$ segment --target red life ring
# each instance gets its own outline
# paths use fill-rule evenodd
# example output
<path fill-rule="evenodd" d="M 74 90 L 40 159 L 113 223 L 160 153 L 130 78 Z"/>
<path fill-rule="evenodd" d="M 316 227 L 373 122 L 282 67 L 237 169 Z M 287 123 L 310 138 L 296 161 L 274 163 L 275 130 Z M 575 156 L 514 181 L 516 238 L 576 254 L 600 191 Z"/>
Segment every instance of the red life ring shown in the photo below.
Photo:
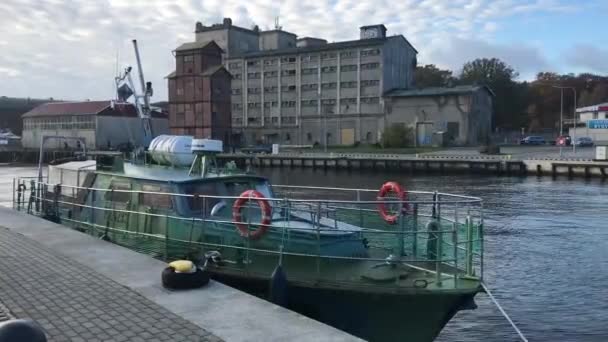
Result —
<path fill-rule="evenodd" d="M 247 190 L 242 193 L 238 199 L 234 202 L 233 209 L 233 220 L 235 223 L 240 235 L 253 240 L 259 240 L 266 232 L 269 229 L 271 221 L 271 207 L 268 201 L 264 198 L 263 194 L 255 190 Z M 254 231 L 250 231 L 248 228 L 248 224 L 242 222 L 241 210 L 244 204 L 251 200 L 256 200 L 261 208 L 262 214 L 262 219 L 258 229 Z"/>
<path fill-rule="evenodd" d="M 400 201 L 407 201 L 407 191 L 403 189 L 397 182 L 386 182 L 381 187 L 377 197 L 377 201 L 385 201 L 387 194 L 392 192 L 397 194 L 397 199 Z M 399 213 L 394 214 L 390 214 L 388 210 L 385 202 L 378 203 L 378 208 L 380 215 L 387 223 L 391 224 L 395 224 L 399 217 Z M 409 209 L 409 203 L 402 203 L 402 213 L 406 213 Z"/>

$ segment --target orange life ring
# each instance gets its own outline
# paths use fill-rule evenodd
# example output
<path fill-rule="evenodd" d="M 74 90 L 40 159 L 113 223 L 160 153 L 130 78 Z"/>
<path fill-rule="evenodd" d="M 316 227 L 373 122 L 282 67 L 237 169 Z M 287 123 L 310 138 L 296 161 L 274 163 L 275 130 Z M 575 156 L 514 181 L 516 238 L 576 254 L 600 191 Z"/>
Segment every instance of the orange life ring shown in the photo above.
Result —
<path fill-rule="evenodd" d="M 264 198 L 263 194 L 255 190 L 247 190 L 242 193 L 238 199 L 234 202 L 233 209 L 233 220 L 235 223 L 240 235 L 253 240 L 259 240 L 266 232 L 269 229 L 271 221 L 271 207 L 268 201 Z M 256 200 L 261 208 L 262 214 L 262 218 L 258 229 L 254 231 L 249 231 L 247 223 L 242 222 L 241 210 L 244 204 L 251 200 Z"/>
<path fill-rule="evenodd" d="M 403 189 L 397 182 L 386 182 L 381 187 L 377 197 L 377 201 L 385 201 L 387 194 L 392 192 L 397 194 L 398 201 L 407 201 L 407 191 Z M 390 214 L 386 206 L 385 202 L 378 203 L 378 208 L 380 215 L 387 223 L 392 224 L 396 224 L 399 217 L 399 213 L 394 214 Z M 406 213 L 409 209 L 409 203 L 402 203 L 402 213 Z"/>

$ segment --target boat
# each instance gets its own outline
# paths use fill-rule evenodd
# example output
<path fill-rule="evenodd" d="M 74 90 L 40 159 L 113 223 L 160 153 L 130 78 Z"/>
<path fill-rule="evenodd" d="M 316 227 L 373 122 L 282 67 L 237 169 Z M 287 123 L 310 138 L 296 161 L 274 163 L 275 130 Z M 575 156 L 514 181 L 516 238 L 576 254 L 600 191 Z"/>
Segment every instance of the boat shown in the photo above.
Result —
<path fill-rule="evenodd" d="M 482 200 L 476 197 L 428 191 L 408 191 L 397 182 L 388 182 L 375 189 L 335 188 L 271 184 L 268 179 L 237 167 L 233 161 L 220 166 L 217 157 L 223 149 L 221 141 L 179 136 L 159 136 L 152 141 L 145 158 L 130 159 L 118 153 L 95 156 L 93 160 L 83 160 L 49 166 L 47 176 L 33 179 L 20 178 L 15 181 L 15 208 L 46 218 L 163 260 L 189 259 L 204 267 L 215 280 L 257 295 L 369 341 L 432 341 L 458 310 L 475 308 L 474 297 L 480 291 L 483 274 L 483 229 Z"/>

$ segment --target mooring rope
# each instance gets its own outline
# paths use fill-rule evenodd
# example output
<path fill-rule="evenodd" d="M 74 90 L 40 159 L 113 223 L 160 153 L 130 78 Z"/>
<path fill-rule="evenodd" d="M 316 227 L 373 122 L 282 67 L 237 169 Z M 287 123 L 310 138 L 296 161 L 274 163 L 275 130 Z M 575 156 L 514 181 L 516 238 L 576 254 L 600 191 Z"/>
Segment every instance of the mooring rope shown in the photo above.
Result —
<path fill-rule="evenodd" d="M 501 306 L 496 299 L 492 294 L 484 282 L 480 282 L 483 288 L 492 301 L 494 303 L 501 313 L 511 325 L 516 332 L 519 336 L 522 341 L 527 342 L 528 342 L 528 340 L 523 334 L 521 331 L 512 320 L 506 312 Z"/>

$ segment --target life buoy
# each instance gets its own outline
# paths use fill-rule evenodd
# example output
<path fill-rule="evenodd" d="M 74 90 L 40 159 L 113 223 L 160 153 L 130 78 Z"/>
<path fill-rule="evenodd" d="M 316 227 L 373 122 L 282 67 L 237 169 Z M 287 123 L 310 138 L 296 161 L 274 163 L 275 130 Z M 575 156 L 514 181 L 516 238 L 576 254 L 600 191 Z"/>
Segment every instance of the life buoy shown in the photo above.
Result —
<path fill-rule="evenodd" d="M 252 240 L 259 240 L 266 232 L 269 229 L 271 221 L 271 206 L 261 193 L 255 190 L 247 190 L 241 194 L 239 198 L 234 202 L 233 209 L 233 219 L 239 232 L 242 237 L 246 237 Z M 260 223 L 258 229 L 254 231 L 250 231 L 247 224 L 242 221 L 241 210 L 244 204 L 251 200 L 256 200 L 262 212 L 262 218 Z"/>
<path fill-rule="evenodd" d="M 396 224 L 400 213 L 390 214 L 385 203 L 386 197 L 389 193 L 395 193 L 397 196 L 397 200 L 402 201 L 407 201 L 407 192 L 396 182 L 387 182 L 382 185 L 378 194 L 377 199 L 381 203 L 378 203 L 378 208 L 380 215 L 387 223 L 392 224 Z M 409 209 L 409 203 L 402 203 L 401 209 L 402 213 L 406 213 Z"/>

